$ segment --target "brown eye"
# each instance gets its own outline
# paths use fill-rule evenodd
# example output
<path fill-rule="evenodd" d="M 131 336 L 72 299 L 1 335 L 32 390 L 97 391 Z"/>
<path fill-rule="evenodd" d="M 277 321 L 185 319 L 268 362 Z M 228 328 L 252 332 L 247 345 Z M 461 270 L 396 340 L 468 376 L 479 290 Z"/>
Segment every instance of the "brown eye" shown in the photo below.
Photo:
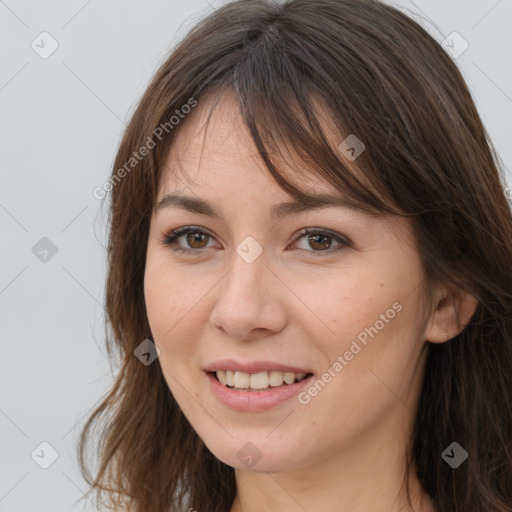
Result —
<path fill-rule="evenodd" d="M 308 241 L 311 247 L 317 250 L 322 250 L 329 249 L 332 241 L 331 237 L 321 234 L 315 235 L 308 235 Z"/>
<path fill-rule="evenodd" d="M 309 253 L 314 256 L 319 256 L 325 254 L 331 254 L 337 251 L 351 246 L 351 242 L 341 235 L 320 229 L 306 228 L 301 231 L 297 239 L 298 243 L 305 239 L 307 247 L 297 247 L 300 251 Z M 182 227 L 168 234 L 161 242 L 164 245 L 173 247 L 173 251 L 183 253 L 198 254 L 209 247 L 209 242 L 212 241 L 212 236 L 202 229 L 191 227 Z M 179 241 L 184 239 L 184 243 Z M 333 241 L 337 244 L 333 246 Z M 298 244 L 296 242 L 293 247 Z"/>
<path fill-rule="evenodd" d="M 188 253 L 202 252 L 203 249 L 207 249 L 211 238 L 211 235 L 201 229 L 192 227 L 182 227 L 173 231 L 160 242 L 164 245 L 173 247 L 173 251 L 183 253 Z"/>
<path fill-rule="evenodd" d="M 315 256 L 327 255 L 351 246 L 351 242 L 341 235 L 320 229 L 306 228 L 298 232 L 299 236 L 293 246 L 303 252 L 307 252 L 312 255 Z M 302 248 L 299 244 L 302 243 Z"/>
<path fill-rule="evenodd" d="M 196 231 L 197 232 L 189 232 L 186 237 L 187 242 L 191 248 L 196 249 L 200 249 L 206 247 L 206 245 L 203 245 L 205 241 L 208 242 L 209 235 L 205 233 Z"/>

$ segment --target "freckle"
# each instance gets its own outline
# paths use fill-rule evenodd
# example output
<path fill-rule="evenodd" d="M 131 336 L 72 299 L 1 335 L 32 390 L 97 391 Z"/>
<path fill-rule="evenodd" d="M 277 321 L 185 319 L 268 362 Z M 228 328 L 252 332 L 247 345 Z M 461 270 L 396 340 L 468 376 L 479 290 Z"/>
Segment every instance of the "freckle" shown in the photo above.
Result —
<path fill-rule="evenodd" d="M 384 287 L 384 283 L 380 283 L 381 288 L 383 285 Z"/>

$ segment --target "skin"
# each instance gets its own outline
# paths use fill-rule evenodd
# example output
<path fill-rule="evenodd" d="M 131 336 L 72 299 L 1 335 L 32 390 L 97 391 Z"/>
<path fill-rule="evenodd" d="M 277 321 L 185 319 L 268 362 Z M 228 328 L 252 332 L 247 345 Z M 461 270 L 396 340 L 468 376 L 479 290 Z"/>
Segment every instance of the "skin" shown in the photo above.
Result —
<path fill-rule="evenodd" d="M 148 318 L 166 382 L 188 420 L 216 458 L 235 468 L 237 495 L 230 512 L 265 510 L 284 511 L 409 511 L 403 484 L 405 447 L 409 442 L 427 354 L 426 340 L 438 344 L 455 336 L 471 318 L 477 301 L 459 291 L 440 285 L 435 290 L 436 304 L 427 304 L 422 269 L 409 218 L 375 216 L 336 206 L 288 216 L 278 222 L 268 214 L 272 205 L 293 199 L 274 182 L 259 159 L 232 98 L 224 94 L 205 131 L 207 108 L 197 107 L 180 128 L 164 167 L 158 198 L 173 191 L 207 200 L 222 211 L 226 222 L 173 206 L 153 212 L 148 243 L 144 287 Z M 359 334 L 377 322 L 396 302 L 402 307 L 310 402 L 302 405 L 296 398 L 263 412 L 236 412 L 221 404 L 209 389 L 203 367 L 226 356 L 244 361 L 269 360 L 309 368 L 319 378 L 348 349 Z M 331 230 L 352 242 L 338 251 L 339 244 L 333 237 L 317 245 L 294 233 L 305 227 Z M 182 226 L 196 226 L 211 236 L 195 242 L 183 234 L 172 248 L 160 242 L 171 231 Z M 263 247 L 263 254 L 249 264 L 235 252 L 238 245 L 250 235 Z M 432 502 L 421 489 L 413 467 L 411 483 L 414 511 L 433 512 Z M 295 161 L 293 165 L 306 173 L 300 182 L 311 190 L 341 195 L 332 185 L 308 177 L 307 170 Z M 250 469 L 236 455 L 250 440 L 262 457 Z M 194 256 L 173 252 L 173 247 L 196 248 L 204 252 Z M 457 307 L 463 324 L 457 325 L 453 305 Z M 331 132 L 333 144 L 341 139 Z"/>

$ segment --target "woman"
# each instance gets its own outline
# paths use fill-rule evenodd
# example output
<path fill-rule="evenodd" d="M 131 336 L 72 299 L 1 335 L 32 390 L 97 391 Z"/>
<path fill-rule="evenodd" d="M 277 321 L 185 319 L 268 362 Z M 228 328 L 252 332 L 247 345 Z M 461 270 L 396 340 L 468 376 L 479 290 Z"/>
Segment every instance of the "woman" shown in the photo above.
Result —
<path fill-rule="evenodd" d="M 109 261 L 106 301 L 109 355 L 117 348 L 122 362 L 114 387 L 84 426 L 79 453 L 83 474 L 105 505 L 141 512 L 186 510 L 230 512 L 315 510 L 386 511 L 512 511 L 512 214 L 504 192 L 504 174 L 462 77 L 449 56 L 421 27 L 392 7 L 373 0 L 291 0 L 283 4 L 241 0 L 220 7 L 188 34 L 157 72 L 125 131 L 106 190 L 111 190 Z M 86 466 L 86 449 L 94 426 L 101 420 L 100 466 L 94 478 Z"/>

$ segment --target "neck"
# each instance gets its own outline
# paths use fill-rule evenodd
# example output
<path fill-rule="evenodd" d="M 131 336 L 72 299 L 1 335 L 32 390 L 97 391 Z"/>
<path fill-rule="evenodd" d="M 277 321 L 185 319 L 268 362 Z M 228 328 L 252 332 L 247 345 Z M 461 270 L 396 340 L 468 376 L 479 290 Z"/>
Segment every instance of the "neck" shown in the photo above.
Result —
<path fill-rule="evenodd" d="M 419 482 L 411 479 L 410 495 L 412 505 L 408 504 L 406 490 L 393 493 L 385 486 L 390 479 L 384 478 L 380 484 L 369 489 L 357 484 L 355 488 L 349 488 L 347 484 L 340 479 L 334 483 L 320 482 L 305 478 L 294 478 L 290 475 L 286 475 L 275 473 L 253 474 L 248 478 L 241 475 L 237 472 L 236 476 L 237 484 L 237 494 L 229 512 L 255 512 L 263 510 L 272 510 L 278 512 L 303 512 L 307 510 L 322 510 L 326 511 L 343 510 L 349 510 L 353 512 L 368 512 L 368 510 L 385 510 L 389 512 L 436 512 L 430 497 L 423 490 Z M 397 489 L 396 484 L 393 489 Z"/>

